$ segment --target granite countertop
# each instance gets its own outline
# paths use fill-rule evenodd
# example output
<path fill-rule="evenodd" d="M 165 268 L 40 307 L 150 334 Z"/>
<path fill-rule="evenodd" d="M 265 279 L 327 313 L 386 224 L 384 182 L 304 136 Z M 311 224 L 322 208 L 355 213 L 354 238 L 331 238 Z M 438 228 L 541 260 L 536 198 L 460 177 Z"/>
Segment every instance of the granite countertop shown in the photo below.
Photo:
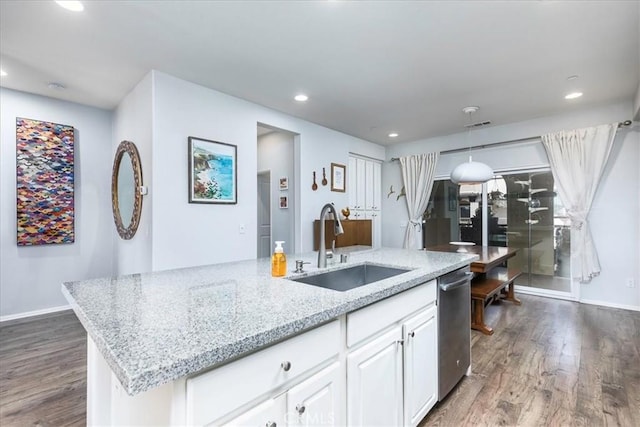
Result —
<path fill-rule="evenodd" d="M 406 267 L 413 271 L 345 292 L 340 292 L 291 281 L 286 278 L 318 273 L 316 252 L 288 257 L 288 275 L 284 278 L 271 278 L 270 262 L 268 258 L 124 276 L 63 283 L 62 291 L 90 336 L 128 394 L 134 395 L 243 355 L 417 285 L 468 264 L 476 259 L 477 255 L 384 248 L 350 252 L 348 264 L 336 264 L 322 270 L 327 271 L 368 262 L 394 267 Z M 295 258 L 309 261 L 303 274 L 293 274 Z"/>

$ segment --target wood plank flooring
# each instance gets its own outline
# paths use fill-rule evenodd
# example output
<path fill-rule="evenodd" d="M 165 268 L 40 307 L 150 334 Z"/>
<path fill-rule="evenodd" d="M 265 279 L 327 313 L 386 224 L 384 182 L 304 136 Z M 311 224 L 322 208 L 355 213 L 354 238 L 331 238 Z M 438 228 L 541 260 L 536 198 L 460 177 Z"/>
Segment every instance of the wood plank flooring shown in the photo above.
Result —
<path fill-rule="evenodd" d="M 444 401 L 439 403 L 423 421 L 420 427 L 431 426 L 640 426 L 640 312 L 605 308 L 521 294 L 522 307 L 506 303 L 486 307 L 486 320 L 496 331 L 490 337 L 472 330 L 473 374 L 464 379 Z M 86 333 L 71 311 L 0 324 L 0 426 L 84 426 L 86 401 Z"/>
<path fill-rule="evenodd" d="M 520 294 L 522 306 L 503 303 L 486 307 L 486 322 L 494 327 L 495 335 L 487 336 L 472 330 L 472 376 L 464 378 L 454 391 L 435 407 L 419 426 L 441 426 L 640 426 L 640 312 L 607 308 Z"/>
<path fill-rule="evenodd" d="M 72 311 L 57 313 L 4 323 L 0 325 L 0 426 L 86 426 L 86 332 Z"/>

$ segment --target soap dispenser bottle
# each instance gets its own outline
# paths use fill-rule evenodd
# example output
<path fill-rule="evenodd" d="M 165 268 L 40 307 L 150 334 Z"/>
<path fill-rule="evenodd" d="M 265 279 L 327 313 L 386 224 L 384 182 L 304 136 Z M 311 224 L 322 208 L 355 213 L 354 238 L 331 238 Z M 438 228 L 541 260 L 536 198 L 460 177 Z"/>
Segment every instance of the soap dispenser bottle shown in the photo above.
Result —
<path fill-rule="evenodd" d="M 276 246 L 271 260 L 272 274 L 273 277 L 281 277 L 285 276 L 286 272 L 286 257 L 283 250 L 282 244 L 286 242 L 282 241 L 276 241 L 275 244 Z"/>

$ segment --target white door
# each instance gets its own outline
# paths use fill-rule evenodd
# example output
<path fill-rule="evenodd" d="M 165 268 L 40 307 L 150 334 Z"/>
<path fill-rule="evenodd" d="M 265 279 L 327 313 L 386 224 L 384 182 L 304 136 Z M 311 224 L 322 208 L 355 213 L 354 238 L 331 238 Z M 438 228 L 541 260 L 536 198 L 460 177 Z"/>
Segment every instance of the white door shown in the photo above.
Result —
<path fill-rule="evenodd" d="M 343 401 L 344 376 L 338 361 L 293 388 L 287 394 L 287 411 L 286 420 L 288 426 L 343 426 L 345 421 L 341 417 Z"/>
<path fill-rule="evenodd" d="M 364 178 L 365 192 L 365 210 L 373 210 L 374 200 L 374 162 L 370 161 L 365 161 L 365 174 Z"/>
<path fill-rule="evenodd" d="M 437 356 L 436 315 L 438 309 L 434 306 L 421 312 L 405 322 L 403 326 L 404 346 L 404 412 L 405 426 L 416 427 L 437 401 Z"/>
<path fill-rule="evenodd" d="M 355 157 L 349 157 L 348 172 L 348 179 L 346 185 L 347 190 L 349 199 L 349 209 L 353 211 L 356 209 L 357 203 L 357 162 Z"/>
<path fill-rule="evenodd" d="M 365 208 L 365 182 L 366 162 L 364 159 L 356 158 L 356 204 L 355 209 L 364 210 Z"/>
<path fill-rule="evenodd" d="M 354 351 L 347 356 L 347 411 L 348 415 L 347 426 L 397 426 L 402 425 L 403 418 L 402 387 L 402 328 L 398 326 L 359 349 Z"/>
<path fill-rule="evenodd" d="M 372 209 L 378 211 L 380 210 L 381 206 L 381 195 L 382 191 L 381 188 L 382 184 L 381 175 L 381 163 L 377 162 L 373 162 L 373 178 L 372 183 L 373 189 L 372 193 L 373 193 Z"/>
<path fill-rule="evenodd" d="M 285 413 L 286 399 L 284 394 L 271 398 L 266 401 L 259 404 L 226 423 L 223 425 L 230 427 L 254 426 L 276 427 L 285 426 Z"/>
<path fill-rule="evenodd" d="M 258 232 L 257 243 L 257 258 L 269 257 L 271 253 L 271 176 L 270 172 L 262 172 L 258 173 L 257 180 L 258 191 L 257 196 L 257 228 Z"/>

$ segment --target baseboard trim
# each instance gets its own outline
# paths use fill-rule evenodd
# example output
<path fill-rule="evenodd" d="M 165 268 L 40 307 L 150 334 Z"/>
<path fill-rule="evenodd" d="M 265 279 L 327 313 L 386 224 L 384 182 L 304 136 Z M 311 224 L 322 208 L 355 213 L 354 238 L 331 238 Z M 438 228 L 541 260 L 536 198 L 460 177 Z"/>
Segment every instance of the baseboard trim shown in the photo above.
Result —
<path fill-rule="evenodd" d="M 578 301 L 581 303 L 600 306 L 613 308 L 622 309 L 633 311 L 640 311 L 640 306 L 634 306 L 614 303 L 596 300 L 583 300 Z"/>
<path fill-rule="evenodd" d="M 570 301 L 579 302 L 576 298 L 567 293 L 563 292 L 550 290 L 539 288 L 531 288 L 526 286 L 522 286 L 516 285 L 515 288 L 516 293 L 518 293 L 536 296 L 553 298 L 558 299 Z"/>
<path fill-rule="evenodd" d="M 60 306 L 37 310 L 9 315 L 4 316 L 0 316 L 0 323 L 8 321 L 20 319 L 42 315 L 47 314 L 63 311 L 72 309 L 70 305 L 66 305 L 64 306 Z"/>

